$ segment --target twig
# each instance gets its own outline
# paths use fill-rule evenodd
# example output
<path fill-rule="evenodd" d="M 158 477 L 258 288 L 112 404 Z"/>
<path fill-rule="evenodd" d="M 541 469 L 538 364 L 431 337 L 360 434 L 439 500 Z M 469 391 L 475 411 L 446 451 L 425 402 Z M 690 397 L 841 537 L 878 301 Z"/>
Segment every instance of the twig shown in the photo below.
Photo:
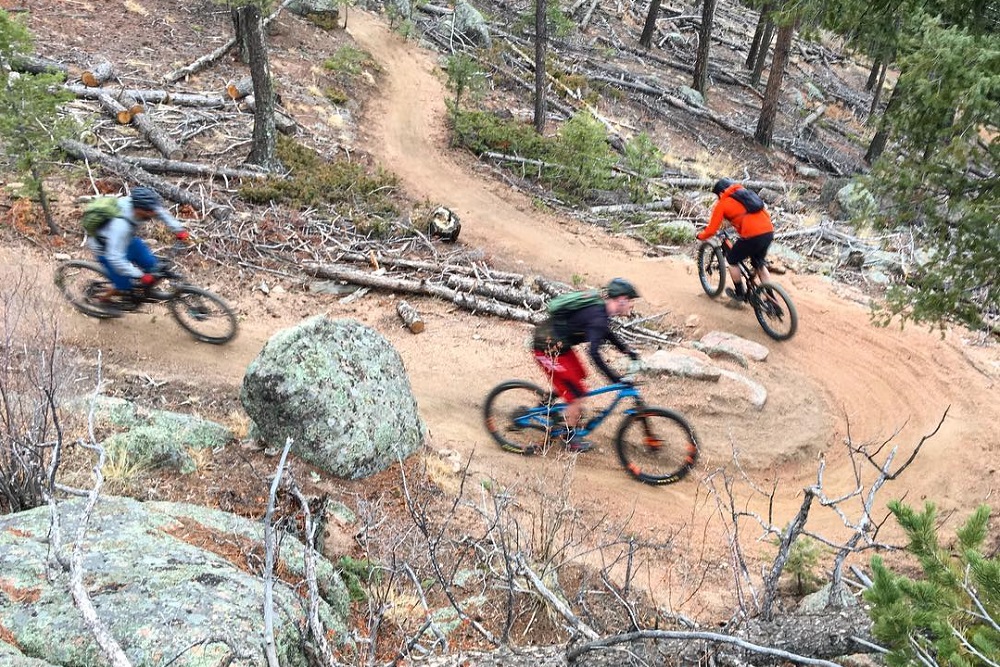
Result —
<path fill-rule="evenodd" d="M 275 647 L 273 597 L 275 553 L 276 546 L 273 534 L 272 520 L 277 493 L 286 459 L 293 442 L 290 436 L 286 440 L 270 490 L 264 521 L 265 564 L 264 577 L 264 647 L 269 667 L 280 667 Z"/>

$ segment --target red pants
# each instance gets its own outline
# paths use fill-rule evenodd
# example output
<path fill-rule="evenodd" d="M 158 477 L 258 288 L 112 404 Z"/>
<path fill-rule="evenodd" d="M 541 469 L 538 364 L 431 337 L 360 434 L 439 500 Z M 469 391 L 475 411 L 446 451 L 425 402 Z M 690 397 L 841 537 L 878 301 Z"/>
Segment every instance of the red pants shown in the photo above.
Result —
<path fill-rule="evenodd" d="M 542 368 L 558 395 L 566 401 L 571 402 L 583 396 L 588 391 L 583 381 L 587 375 L 586 370 L 572 348 L 567 351 L 555 357 L 543 351 L 534 351 L 535 360 Z"/>

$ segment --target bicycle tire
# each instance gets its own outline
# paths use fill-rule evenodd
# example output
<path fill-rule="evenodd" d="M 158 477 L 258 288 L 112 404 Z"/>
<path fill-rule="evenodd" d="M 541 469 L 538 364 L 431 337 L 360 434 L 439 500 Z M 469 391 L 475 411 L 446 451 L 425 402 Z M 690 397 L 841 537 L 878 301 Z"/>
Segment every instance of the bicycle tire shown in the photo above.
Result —
<path fill-rule="evenodd" d="M 551 410 L 553 399 L 549 392 L 530 382 L 518 380 L 509 380 L 501 383 L 492 389 L 485 399 L 483 410 L 484 425 L 495 442 L 506 451 L 526 455 L 531 455 L 542 452 L 548 447 L 551 436 L 551 427 L 548 421 L 548 414 L 539 414 L 538 420 L 527 423 L 518 423 L 518 418 L 526 415 L 527 411 L 537 408 L 545 408 L 546 412 Z"/>
<path fill-rule="evenodd" d="M 725 258 L 721 247 L 706 242 L 699 247 L 697 256 L 699 280 L 704 291 L 711 297 L 715 298 L 723 292 L 726 284 L 726 267 Z"/>
<path fill-rule="evenodd" d="M 102 305 L 96 301 L 97 295 L 110 289 L 112 285 L 99 263 L 82 260 L 70 260 L 62 263 L 56 268 L 54 282 L 62 294 L 76 310 L 87 316 L 99 319 L 113 319 L 121 316 L 123 312 L 112 307 Z"/>
<path fill-rule="evenodd" d="M 237 332 L 237 321 L 235 313 L 222 298 L 208 290 L 196 286 L 180 285 L 167 302 L 169 310 L 177 323 L 197 340 L 210 344 L 221 345 L 231 340 Z"/>
<path fill-rule="evenodd" d="M 760 285 L 755 289 L 751 300 L 758 322 L 767 335 L 777 341 L 784 341 L 789 339 L 797 332 L 798 318 L 797 311 L 790 297 L 784 289 L 776 283 L 768 282 Z"/>
<path fill-rule="evenodd" d="M 623 468 L 638 481 L 652 485 L 663 485 L 675 483 L 687 476 L 697 460 L 699 452 L 697 438 L 691 426 L 680 414 L 664 408 L 643 407 L 628 415 L 622 422 L 615 439 L 618 456 Z"/>

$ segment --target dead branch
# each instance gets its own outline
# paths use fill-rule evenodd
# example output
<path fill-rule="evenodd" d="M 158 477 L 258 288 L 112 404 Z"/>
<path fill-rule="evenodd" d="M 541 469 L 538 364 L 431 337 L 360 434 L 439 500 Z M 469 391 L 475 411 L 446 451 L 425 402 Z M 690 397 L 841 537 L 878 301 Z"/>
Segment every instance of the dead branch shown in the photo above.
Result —
<path fill-rule="evenodd" d="M 802 136 L 818 119 L 822 117 L 827 109 L 826 104 L 820 104 L 810 115 L 805 118 L 798 131 L 798 136 Z"/>
<path fill-rule="evenodd" d="M 522 554 L 518 553 L 513 557 L 519 573 L 523 575 L 552 608 L 565 618 L 578 633 L 592 641 L 597 640 L 599 635 L 578 617 L 572 611 L 567 605 L 549 590 L 535 572 L 529 567 Z"/>
<path fill-rule="evenodd" d="M 791 662 L 819 667 L 840 667 L 837 663 L 808 657 L 777 649 L 752 643 L 737 637 L 719 633 L 696 631 L 641 630 L 608 637 L 573 648 L 566 653 L 570 663 L 589 652 L 622 644 L 632 643 L 645 639 L 660 640 L 703 641 L 716 644 L 728 644 L 745 650 Z"/>
<path fill-rule="evenodd" d="M 188 65 L 165 75 L 163 80 L 168 83 L 174 83 L 180 80 L 198 72 L 210 66 L 223 57 L 236 43 L 235 36 L 215 50 L 199 58 Z M 274 12 L 264 19 L 263 26 L 265 27 L 276 18 L 285 7 L 290 4 L 294 0 L 283 0 L 283 2 L 276 8 Z"/>
<path fill-rule="evenodd" d="M 583 30 L 586 28 L 589 22 L 594 11 L 599 4 L 599 0 L 592 0 L 590 5 L 587 11 L 581 21 L 580 25 L 580 29 Z"/>
<path fill-rule="evenodd" d="M 73 140 L 63 140 L 59 146 L 70 155 L 78 159 L 100 164 L 120 177 L 125 178 L 154 189 L 172 201 L 189 205 L 198 210 L 203 210 L 203 214 L 207 213 L 217 218 L 225 218 L 230 211 L 214 201 L 195 197 L 174 185 L 149 173 L 135 164 L 103 152 Z"/>
<path fill-rule="evenodd" d="M 303 512 L 304 550 L 303 555 L 305 579 L 307 583 L 309 599 L 308 622 L 311 638 L 317 645 L 317 651 L 324 667 L 338 667 L 339 663 L 335 659 L 328 642 L 325 629 L 319 617 L 319 604 L 321 599 L 317 582 L 315 541 L 319 523 L 313 520 L 308 501 L 292 478 L 290 480 L 290 490 L 299 502 Z"/>
<path fill-rule="evenodd" d="M 616 205 L 594 206 L 589 209 L 591 213 L 619 213 L 643 211 L 668 210 L 672 209 L 673 203 L 672 197 L 643 204 L 630 204 Z"/>
<path fill-rule="evenodd" d="M 280 667 L 276 651 L 274 633 L 274 615 L 273 602 L 274 568 L 277 547 L 273 529 L 272 520 L 276 498 L 288 453 L 293 443 L 293 439 L 289 437 L 286 441 L 271 485 L 264 520 L 264 541 L 265 553 L 263 613 L 264 619 L 264 640 L 265 652 L 269 667 Z"/>

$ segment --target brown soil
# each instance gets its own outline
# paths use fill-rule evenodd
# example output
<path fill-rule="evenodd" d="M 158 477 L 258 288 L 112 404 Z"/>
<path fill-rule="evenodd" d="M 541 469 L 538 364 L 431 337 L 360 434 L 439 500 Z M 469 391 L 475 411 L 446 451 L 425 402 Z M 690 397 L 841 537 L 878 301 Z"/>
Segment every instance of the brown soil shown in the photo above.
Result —
<path fill-rule="evenodd" d="M 392 295 L 372 293 L 345 306 L 332 297 L 308 294 L 299 283 L 259 275 L 247 280 L 202 280 L 228 297 L 241 313 L 240 335 L 230 345 L 215 347 L 195 343 L 160 312 L 105 322 L 89 320 L 65 308 L 61 314 L 66 343 L 92 361 L 100 349 L 115 391 L 239 422 L 238 390 L 246 367 L 274 332 L 316 313 L 355 318 L 384 334 L 402 354 L 430 434 L 428 448 L 442 458 L 470 462 L 471 471 L 513 489 L 556 483 L 570 465 L 576 500 L 596 515 L 631 521 L 629 530 L 645 538 L 687 534 L 686 544 L 709 561 L 721 560 L 714 577 L 724 582 L 728 549 L 705 484 L 719 468 L 734 472 L 733 453 L 761 486 L 777 488 L 770 517 L 781 525 L 797 511 L 803 487 L 817 483 L 818 460 L 826 462 L 822 482 L 829 497 L 854 489 L 856 482 L 843 442 L 891 442 L 902 461 L 925 434 L 931 433 L 947 409 L 948 417 L 906 474 L 883 489 L 881 500 L 905 496 L 911 504 L 933 499 L 943 511 L 965 515 L 973 505 L 990 501 L 995 490 L 1000 428 L 998 349 L 969 345 L 966 331 L 873 326 L 861 295 L 816 276 L 789 273 L 780 277 L 798 306 L 801 328 L 791 341 L 776 345 L 764 335 L 750 311 L 732 311 L 702 294 L 693 263 L 686 257 L 649 257 L 640 243 L 537 209 L 527 197 L 480 173 L 468 156 L 448 150 L 444 124 L 446 94 L 434 56 L 388 30 L 382 18 L 351 8 L 347 34 L 379 61 L 383 74 L 353 140 L 398 174 L 411 198 L 447 205 L 463 218 L 461 242 L 503 268 L 597 285 L 616 275 L 628 276 L 641 290 L 640 315 L 666 314 L 664 320 L 694 340 L 710 330 L 722 329 L 771 347 L 769 359 L 745 371 L 770 392 L 764 409 L 754 410 L 737 387 L 663 378 L 645 384 L 651 401 L 684 412 L 700 436 L 703 457 L 691 477 L 676 485 L 656 489 L 633 482 L 623 473 L 612 450 L 610 425 L 597 438 L 598 450 L 575 458 L 552 452 L 545 458 L 522 458 L 503 452 L 491 442 L 480 422 L 482 398 L 499 381 L 516 376 L 541 381 L 526 347 L 527 326 L 470 314 L 438 300 L 416 301 L 428 327 L 418 336 L 400 327 Z M 242 485 L 260 484 L 275 461 L 252 448 L 233 448 L 190 479 L 160 480 L 151 495 L 194 499 L 236 508 L 261 496 Z M 674 611 L 693 614 L 718 607 L 719 600 L 679 601 L 690 587 L 683 571 L 654 567 L 649 581 Z M 59 36 L 75 34 L 66 26 L 90 20 L 65 9 L 47 14 L 35 9 L 31 18 L 41 44 L 73 51 Z M 52 256 L 20 247 L 0 249 L 4 271 L 23 264 L 38 272 L 41 285 L 53 266 Z M 177 63 L 156 65 L 161 73 L 214 46 L 194 38 L 176 53 Z M 809 527 L 818 532 L 835 530 L 842 524 L 834 514 L 815 511 Z M 372 490 L 369 484 L 320 483 L 346 498 Z M 108 55 L 124 63 L 134 44 L 104 44 Z M 310 68 L 300 63 L 298 70 L 278 63 L 275 72 L 306 77 Z M 266 296 L 256 288 L 262 278 L 287 290 Z M 137 66 L 147 67 L 156 55 L 142 48 Z M 379 488 L 392 487 L 396 472 L 378 477 Z M 281 33 L 275 38 L 295 41 L 300 33 Z M 750 507 L 766 513 L 766 503 L 753 500 Z M 171 19 L 174 31 L 190 30 Z M 212 78 L 193 87 L 206 89 Z"/>

